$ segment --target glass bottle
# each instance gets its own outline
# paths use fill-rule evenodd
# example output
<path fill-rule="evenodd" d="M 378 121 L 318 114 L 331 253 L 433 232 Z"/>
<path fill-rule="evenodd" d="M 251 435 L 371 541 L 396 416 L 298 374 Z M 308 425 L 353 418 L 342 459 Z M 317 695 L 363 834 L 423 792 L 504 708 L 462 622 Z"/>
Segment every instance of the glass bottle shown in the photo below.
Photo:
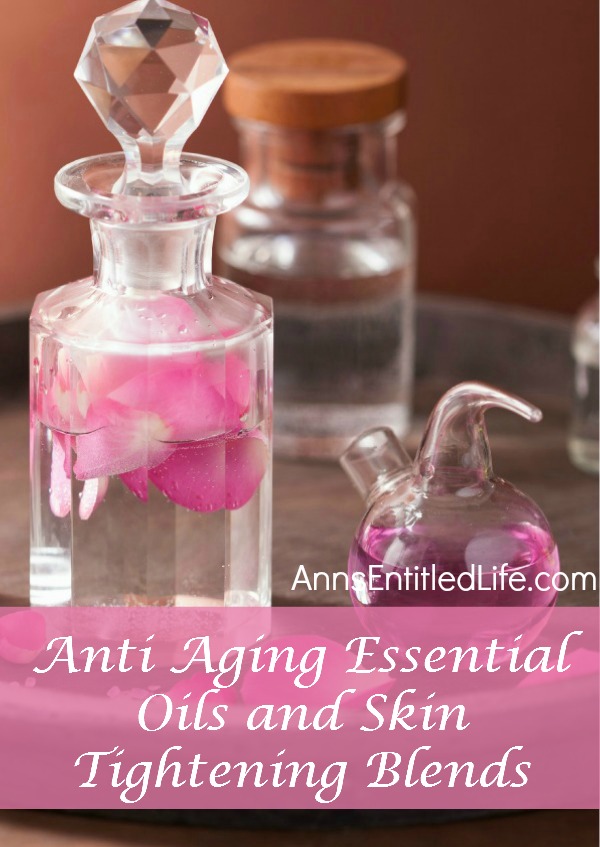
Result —
<path fill-rule="evenodd" d="M 493 407 L 509 410 L 533 422 L 541 420 L 540 410 L 521 399 L 484 384 L 475 382 L 456 385 L 441 398 L 431 415 L 413 462 L 389 429 L 368 430 L 347 449 L 340 462 L 366 501 L 367 511 L 357 531 L 349 557 L 349 581 L 352 599 L 356 606 L 467 606 L 471 605 L 550 606 L 556 601 L 556 591 L 551 580 L 559 569 L 558 550 L 545 516 L 532 500 L 493 472 L 483 412 Z M 442 573 L 452 574 L 444 583 L 437 582 Z"/>
<path fill-rule="evenodd" d="M 572 414 L 568 440 L 568 449 L 571 460 L 579 469 L 589 473 L 598 474 L 599 466 L 599 342 L 600 338 L 599 321 L 599 301 L 597 293 L 583 307 L 577 315 L 572 337 L 572 353 L 574 361 L 574 381 Z"/>
<path fill-rule="evenodd" d="M 290 457 L 336 458 L 363 429 L 381 422 L 402 435 L 408 427 L 411 403 L 414 336 L 415 223 L 413 190 L 397 179 L 397 137 L 405 122 L 406 66 L 403 58 L 374 45 L 336 41 L 308 40 L 261 45 L 234 55 L 224 100 L 239 132 L 244 165 L 250 174 L 251 188 L 247 200 L 218 223 L 217 253 L 222 271 L 242 284 L 273 297 L 277 327 L 275 335 L 275 452 Z"/>
<path fill-rule="evenodd" d="M 207 20 L 162 0 L 138 1 L 96 20 L 76 71 L 76 79 L 125 152 L 82 159 L 63 168 L 56 177 L 56 195 L 65 206 L 91 219 L 94 276 L 38 295 L 31 317 L 31 600 L 32 604 L 121 605 L 265 605 L 270 602 L 272 317 L 270 300 L 211 274 L 211 251 L 215 217 L 241 201 L 247 193 L 247 176 L 241 168 L 224 161 L 180 152 L 186 139 L 201 120 L 228 70 Z"/>

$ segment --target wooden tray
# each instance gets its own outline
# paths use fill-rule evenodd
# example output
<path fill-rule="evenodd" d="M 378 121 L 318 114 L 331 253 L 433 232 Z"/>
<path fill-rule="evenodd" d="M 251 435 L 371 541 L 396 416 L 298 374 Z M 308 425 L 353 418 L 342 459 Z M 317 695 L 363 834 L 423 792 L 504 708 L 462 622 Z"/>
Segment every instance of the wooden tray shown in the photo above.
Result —
<path fill-rule="evenodd" d="M 491 413 L 488 418 L 495 470 L 534 498 L 545 511 L 558 542 L 564 572 L 596 570 L 598 566 L 598 480 L 573 468 L 565 451 L 570 400 L 572 367 L 569 350 L 570 322 L 563 318 L 468 301 L 427 298 L 420 302 L 418 316 L 417 382 L 415 423 L 406 445 L 413 451 L 423 428 L 424 418 L 439 395 L 452 384 L 467 379 L 481 379 L 524 395 L 544 409 L 544 421 L 534 426 L 505 413 Z M 310 572 L 344 570 L 353 533 L 364 507 L 337 464 L 277 461 L 275 467 L 273 578 L 275 605 L 344 604 L 349 600 L 343 592 L 291 590 L 293 578 L 300 563 Z M 2 329 L 2 351 L 12 359 L 12 368 L 1 371 L 0 396 L 0 542 L 3 553 L 0 568 L 0 601 L 5 605 L 26 605 L 28 589 L 28 422 L 26 380 L 26 327 L 23 321 L 13 321 Z M 350 812 L 263 812 L 227 814 L 195 811 L 150 813 L 150 820 L 168 824 L 241 828 L 360 827 L 442 822 L 483 814 L 469 811 L 394 812 L 378 813 L 357 810 Z M 570 605 L 597 605 L 597 594 L 582 589 L 560 595 L 560 603 Z M 116 812 L 110 816 L 135 821 L 149 819 L 145 813 Z"/>

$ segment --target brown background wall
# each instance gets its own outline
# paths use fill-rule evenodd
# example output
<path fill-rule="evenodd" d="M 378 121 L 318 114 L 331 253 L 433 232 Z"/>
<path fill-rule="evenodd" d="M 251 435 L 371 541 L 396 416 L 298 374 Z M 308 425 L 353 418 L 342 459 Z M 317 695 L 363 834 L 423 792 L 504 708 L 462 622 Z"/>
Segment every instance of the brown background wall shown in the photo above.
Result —
<path fill-rule="evenodd" d="M 181 0 L 186 5 L 210 18 L 225 54 L 259 40 L 316 35 L 358 38 L 384 44 L 405 54 L 411 69 L 409 123 L 400 143 L 400 170 L 417 190 L 420 207 L 420 289 L 473 296 L 571 312 L 594 288 L 592 262 L 597 250 L 598 3 L 592 0 L 268 0 Z M 93 18 L 117 6 L 119 0 L 56 0 L 15 3 L 3 0 L 0 36 L 0 87 L 3 129 L 0 135 L 0 177 L 3 199 L 0 209 L 0 306 L 27 303 L 37 291 L 90 273 L 91 253 L 87 222 L 62 209 L 53 197 L 52 180 L 55 171 L 68 160 L 116 148 L 71 77 Z M 237 142 L 219 101 L 188 146 L 194 150 L 235 159 Z"/>

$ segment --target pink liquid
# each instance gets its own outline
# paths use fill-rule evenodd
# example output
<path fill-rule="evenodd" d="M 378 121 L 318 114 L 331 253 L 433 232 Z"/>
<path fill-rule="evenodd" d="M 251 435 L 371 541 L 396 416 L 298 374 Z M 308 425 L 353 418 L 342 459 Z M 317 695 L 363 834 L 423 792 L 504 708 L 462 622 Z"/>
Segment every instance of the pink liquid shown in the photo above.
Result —
<path fill-rule="evenodd" d="M 474 533 L 471 537 L 433 539 L 420 531 L 372 526 L 362 532 L 360 539 L 354 541 L 349 558 L 350 591 L 354 605 L 360 606 L 552 606 L 556 600 L 556 592 L 550 580 L 559 570 L 558 552 L 552 537 L 542 529 L 527 523 L 506 526 L 493 532 Z M 452 590 L 443 590 L 438 582 L 442 573 L 452 574 L 455 579 L 461 575 L 462 590 L 448 578 L 444 582 L 446 587 L 452 586 Z M 466 576 L 475 573 L 472 581 Z"/>

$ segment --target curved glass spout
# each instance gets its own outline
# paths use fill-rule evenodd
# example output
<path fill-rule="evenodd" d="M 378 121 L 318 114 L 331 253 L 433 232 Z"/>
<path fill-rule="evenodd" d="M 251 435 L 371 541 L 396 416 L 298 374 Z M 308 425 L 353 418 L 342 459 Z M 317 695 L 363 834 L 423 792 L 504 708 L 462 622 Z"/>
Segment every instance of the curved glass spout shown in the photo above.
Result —
<path fill-rule="evenodd" d="M 429 419 L 416 459 L 416 464 L 425 480 L 431 481 L 443 475 L 445 484 L 450 483 L 450 476 L 454 477 L 460 486 L 492 477 L 491 457 L 484 414 L 488 409 L 495 407 L 511 411 L 532 422 L 539 422 L 543 415 L 538 408 L 523 399 L 480 382 L 464 382 L 446 392 L 435 407 Z"/>
<path fill-rule="evenodd" d="M 412 465 L 411 459 L 390 428 L 375 428 L 365 432 L 350 445 L 340 458 L 340 463 L 363 498 L 369 501 L 387 489 L 386 485 L 396 479 L 399 473 Z"/>

